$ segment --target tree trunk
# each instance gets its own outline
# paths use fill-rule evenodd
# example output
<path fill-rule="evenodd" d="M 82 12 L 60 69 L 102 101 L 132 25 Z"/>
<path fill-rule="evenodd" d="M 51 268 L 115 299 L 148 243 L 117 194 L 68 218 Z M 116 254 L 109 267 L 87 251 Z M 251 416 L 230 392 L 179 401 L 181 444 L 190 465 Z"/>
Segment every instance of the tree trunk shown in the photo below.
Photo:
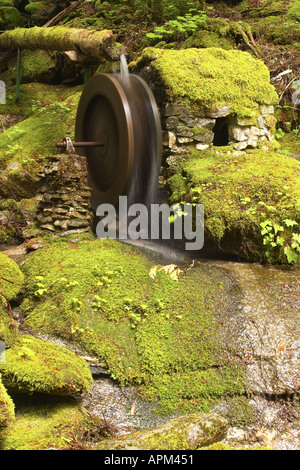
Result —
<path fill-rule="evenodd" d="M 51 51 L 79 51 L 88 56 L 100 58 L 106 55 L 105 50 L 114 43 L 113 32 L 109 30 L 96 31 L 81 29 L 55 26 L 47 28 L 40 27 L 26 28 L 19 28 L 5 32 L 0 35 L 0 51 L 11 51 L 18 48 L 25 49 L 39 49 Z"/>

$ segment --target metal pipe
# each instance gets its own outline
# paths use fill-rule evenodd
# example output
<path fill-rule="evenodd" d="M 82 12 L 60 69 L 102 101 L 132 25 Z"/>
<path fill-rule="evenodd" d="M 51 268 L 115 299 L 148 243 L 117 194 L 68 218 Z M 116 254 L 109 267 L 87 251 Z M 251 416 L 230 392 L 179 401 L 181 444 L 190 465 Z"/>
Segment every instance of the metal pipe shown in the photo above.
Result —
<path fill-rule="evenodd" d="M 96 142 L 90 141 L 92 142 L 72 142 L 73 147 L 103 147 L 105 146 L 105 142 Z M 58 142 L 56 143 L 56 147 L 62 148 L 66 148 L 67 145 L 66 141 L 62 141 L 64 142 Z"/>

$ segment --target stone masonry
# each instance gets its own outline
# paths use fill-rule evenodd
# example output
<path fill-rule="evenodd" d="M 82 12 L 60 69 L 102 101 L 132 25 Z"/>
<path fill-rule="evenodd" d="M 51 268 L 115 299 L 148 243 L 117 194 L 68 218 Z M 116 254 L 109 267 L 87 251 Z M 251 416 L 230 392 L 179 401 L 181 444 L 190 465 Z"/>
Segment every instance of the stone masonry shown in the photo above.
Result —
<path fill-rule="evenodd" d="M 59 154 L 53 156 L 45 166 L 43 171 L 40 175 L 40 188 L 38 192 L 38 197 L 39 201 L 36 218 L 41 231 L 56 234 L 74 234 L 88 232 L 90 231 L 93 218 L 93 214 L 90 210 L 89 200 L 91 193 L 90 189 L 87 185 L 87 165 L 86 158 L 75 154 Z"/>
<path fill-rule="evenodd" d="M 274 106 L 269 106 L 261 105 L 257 117 L 241 119 L 230 113 L 230 106 L 214 107 L 209 113 L 204 116 L 198 116 L 185 106 L 181 104 L 176 104 L 166 103 L 161 111 L 162 117 L 163 137 L 164 153 L 172 159 L 172 156 L 186 151 L 188 146 L 193 146 L 199 150 L 205 150 L 210 148 L 214 145 L 217 129 L 217 120 L 223 118 L 223 125 L 227 127 L 228 140 L 225 145 L 229 145 L 233 146 L 234 150 L 242 150 L 249 148 L 263 147 L 268 148 L 268 143 L 272 142 L 274 138 L 274 128 L 276 121 L 274 115 Z"/>

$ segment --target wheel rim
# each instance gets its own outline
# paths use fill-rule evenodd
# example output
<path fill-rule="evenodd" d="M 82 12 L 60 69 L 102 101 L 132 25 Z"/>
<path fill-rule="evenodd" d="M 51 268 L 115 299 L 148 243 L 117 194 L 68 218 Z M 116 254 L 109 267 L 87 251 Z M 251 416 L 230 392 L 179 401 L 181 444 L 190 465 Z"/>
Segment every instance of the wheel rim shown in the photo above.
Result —
<path fill-rule="evenodd" d="M 86 156 L 88 165 L 88 183 L 92 190 L 91 205 L 94 210 L 102 203 L 117 204 L 119 195 L 130 195 L 131 202 L 143 202 L 154 182 L 157 177 L 161 154 L 161 131 L 159 115 L 153 95 L 147 84 L 140 77 L 130 74 L 125 81 L 120 75 L 100 74 L 91 78 L 84 89 L 79 102 L 76 119 L 75 136 L 75 141 L 104 141 L 104 148 L 81 148 L 78 153 Z"/>

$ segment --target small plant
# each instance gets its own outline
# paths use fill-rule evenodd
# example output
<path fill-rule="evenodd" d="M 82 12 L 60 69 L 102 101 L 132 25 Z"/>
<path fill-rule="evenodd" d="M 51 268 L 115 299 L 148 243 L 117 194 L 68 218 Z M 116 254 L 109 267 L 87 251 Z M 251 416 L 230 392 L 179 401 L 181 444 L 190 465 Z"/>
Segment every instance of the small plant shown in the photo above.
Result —
<path fill-rule="evenodd" d="M 260 223 L 261 230 L 261 234 L 263 237 L 263 244 L 269 248 L 265 253 L 268 259 L 271 254 L 270 250 L 282 247 L 288 263 L 297 263 L 300 258 L 300 235 L 292 230 L 299 224 L 295 221 L 290 219 L 284 219 L 282 224 L 273 221 L 268 219 Z"/>
<path fill-rule="evenodd" d="M 38 297 L 42 297 L 47 291 L 47 289 L 44 283 L 44 277 L 42 276 L 36 276 L 35 278 L 34 291 L 34 296 L 40 298 Z"/>
<path fill-rule="evenodd" d="M 107 304 L 107 300 L 103 298 L 96 294 L 94 297 L 92 304 L 92 306 L 95 310 L 102 311 L 104 310 L 104 308 Z"/>
<path fill-rule="evenodd" d="M 146 38 L 151 40 L 154 42 L 162 40 L 174 40 L 178 41 L 186 39 L 190 35 L 206 22 L 206 16 L 205 12 L 195 13 L 195 10 L 190 10 L 187 14 L 183 16 L 179 16 L 175 19 L 167 22 L 162 26 L 157 26 L 153 31 L 146 34 Z"/>
<path fill-rule="evenodd" d="M 35 355 L 34 351 L 27 347 L 28 346 L 23 345 L 20 349 L 18 353 L 18 357 L 23 360 L 30 360 Z"/>
<path fill-rule="evenodd" d="M 71 305 L 73 309 L 76 309 L 74 310 L 79 311 L 82 304 L 82 303 L 78 298 L 74 297 L 73 297 L 71 301 Z"/>

